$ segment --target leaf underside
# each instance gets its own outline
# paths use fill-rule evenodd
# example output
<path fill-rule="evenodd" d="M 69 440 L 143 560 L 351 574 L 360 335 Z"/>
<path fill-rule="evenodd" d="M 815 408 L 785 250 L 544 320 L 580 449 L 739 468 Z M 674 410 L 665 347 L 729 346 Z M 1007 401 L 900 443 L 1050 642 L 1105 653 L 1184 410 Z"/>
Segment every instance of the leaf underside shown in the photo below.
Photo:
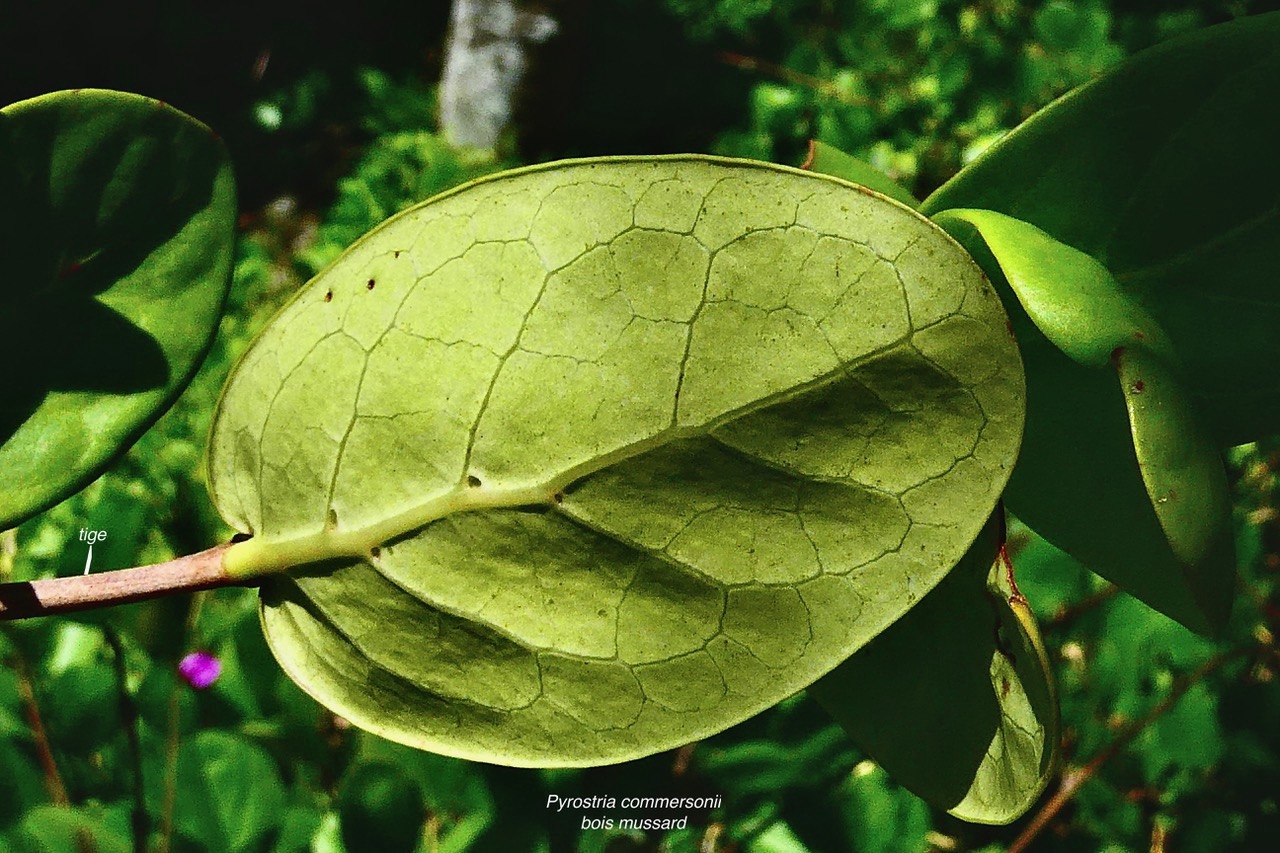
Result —
<path fill-rule="evenodd" d="M 42 96 L 0 109 L 0 250 L 8 267 L 0 292 L 0 362 L 5 392 L 0 404 L 0 531 L 46 509 L 92 480 L 170 405 L 191 378 L 212 339 L 230 281 L 236 212 L 234 179 L 225 146 L 208 128 L 163 103 L 136 95 L 97 90 L 79 90 Z"/>
<path fill-rule="evenodd" d="M 250 349 L 227 385 L 211 438 L 211 491 L 226 520 L 256 538 L 232 547 L 226 566 L 241 574 L 293 566 L 263 586 L 263 624 L 285 671 L 330 708 L 377 734 L 437 752 L 514 765 L 585 765 L 635 758 L 721 730 L 807 685 L 899 618 L 959 561 L 995 504 L 1017 451 L 1022 425 L 1022 370 L 997 297 L 967 255 L 938 228 L 902 206 L 838 180 L 762 163 L 681 156 L 573 161 L 506 173 L 433 199 L 384 223 L 301 291 Z"/>

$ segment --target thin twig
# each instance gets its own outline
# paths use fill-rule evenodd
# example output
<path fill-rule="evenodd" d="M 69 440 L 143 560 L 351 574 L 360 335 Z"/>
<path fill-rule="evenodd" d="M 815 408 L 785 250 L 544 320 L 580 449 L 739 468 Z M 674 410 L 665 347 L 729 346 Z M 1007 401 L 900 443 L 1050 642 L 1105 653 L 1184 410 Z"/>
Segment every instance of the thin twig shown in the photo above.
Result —
<path fill-rule="evenodd" d="M 104 629 L 104 635 L 113 652 L 120 715 L 127 737 L 133 768 L 134 800 L 132 818 L 134 853 L 146 853 L 149 830 L 149 825 L 145 802 L 145 793 L 143 777 L 143 759 L 138 724 L 138 710 L 128 689 L 124 647 L 119 635 L 113 626 L 107 625 Z"/>
<path fill-rule="evenodd" d="M 866 107 L 874 107 L 874 102 L 867 98 L 848 95 L 839 91 L 834 81 L 826 80 L 758 58 L 728 51 L 723 51 L 718 54 L 718 58 L 725 63 L 745 71 L 763 73 L 831 98 L 838 102 L 849 106 Z"/>
<path fill-rule="evenodd" d="M 24 657 L 18 649 L 14 648 L 11 660 L 16 674 L 20 702 L 32 735 L 46 790 L 51 802 L 58 806 L 67 806 L 70 802 L 66 787 L 57 766 L 36 698 L 30 670 Z"/>
<path fill-rule="evenodd" d="M 158 844 L 157 853 L 169 853 L 174 829 L 174 817 L 176 805 L 177 779 L 177 765 L 180 739 L 181 697 L 176 686 L 170 693 L 165 744 L 165 764 Z"/>
<path fill-rule="evenodd" d="M 176 678 L 170 691 L 166 725 L 164 771 L 159 835 L 157 853 L 169 853 L 173 838 L 177 791 L 177 774 L 180 745 L 182 682 Z M 184 649 L 189 647 L 206 597 L 198 592 L 190 601 L 184 624 L 182 645 Z"/>
<path fill-rule="evenodd" d="M 86 575 L 78 575 L 41 580 L 0 584 L 0 620 L 13 620 L 129 603 L 156 598 L 175 593 L 238 585 L 247 585 L 253 582 L 228 576 L 222 566 L 222 554 L 231 546 L 224 544 L 198 553 L 155 565 Z"/>
<path fill-rule="evenodd" d="M 1187 691 L 1210 674 L 1236 658 L 1259 651 L 1263 646 L 1251 644 L 1219 653 L 1191 672 L 1176 679 L 1165 697 L 1145 714 L 1129 723 L 1111 742 L 1080 768 L 1064 771 L 1058 791 L 1045 802 L 1007 849 L 1005 853 L 1024 853 L 1029 846 L 1076 794 L 1082 785 L 1096 774 L 1112 758 L 1121 752 L 1144 730 L 1177 704 Z"/>
<path fill-rule="evenodd" d="M 1068 624 L 1087 612 L 1101 605 L 1114 598 L 1120 593 L 1121 589 L 1114 584 L 1109 584 L 1095 591 L 1078 601 L 1061 607 L 1047 620 L 1043 626 L 1044 630 L 1052 630 Z"/>

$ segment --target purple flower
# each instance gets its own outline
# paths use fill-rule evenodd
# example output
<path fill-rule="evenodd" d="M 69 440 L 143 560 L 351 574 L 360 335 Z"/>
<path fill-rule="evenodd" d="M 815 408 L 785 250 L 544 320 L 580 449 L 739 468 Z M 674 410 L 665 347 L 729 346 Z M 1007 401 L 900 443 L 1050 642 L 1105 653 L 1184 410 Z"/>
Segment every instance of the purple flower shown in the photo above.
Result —
<path fill-rule="evenodd" d="M 214 683 L 220 675 L 222 667 L 221 663 L 216 657 L 206 652 L 198 651 L 186 655 L 179 663 L 178 670 L 182 677 L 193 687 L 197 689 L 205 689 Z"/>

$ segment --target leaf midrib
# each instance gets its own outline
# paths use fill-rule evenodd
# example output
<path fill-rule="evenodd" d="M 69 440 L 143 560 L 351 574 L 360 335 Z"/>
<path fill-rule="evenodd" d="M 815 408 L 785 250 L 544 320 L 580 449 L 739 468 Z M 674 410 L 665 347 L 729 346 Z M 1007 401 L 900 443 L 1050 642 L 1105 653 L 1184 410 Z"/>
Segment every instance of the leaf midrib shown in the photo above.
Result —
<path fill-rule="evenodd" d="M 455 513 L 494 509 L 541 506 L 555 507 L 563 497 L 564 490 L 580 479 L 670 443 L 708 435 L 718 428 L 776 404 L 785 403 L 843 380 L 856 367 L 910 342 L 915 330 L 910 330 L 898 340 L 869 351 L 806 382 L 760 398 L 694 427 L 674 424 L 650 436 L 578 464 L 539 484 L 507 487 L 471 486 L 465 478 L 451 489 L 368 525 L 347 530 L 326 526 L 317 531 L 288 538 L 257 537 L 231 545 L 223 557 L 223 568 L 231 577 L 246 578 L 288 570 L 300 565 L 336 558 L 369 558 L 373 549 Z"/>

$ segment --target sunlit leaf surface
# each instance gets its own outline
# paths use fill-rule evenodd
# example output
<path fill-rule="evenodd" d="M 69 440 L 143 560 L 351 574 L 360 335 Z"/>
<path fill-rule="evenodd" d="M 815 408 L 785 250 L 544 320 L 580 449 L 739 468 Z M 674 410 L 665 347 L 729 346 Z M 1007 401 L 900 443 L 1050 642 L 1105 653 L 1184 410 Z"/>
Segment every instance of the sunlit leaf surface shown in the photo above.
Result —
<path fill-rule="evenodd" d="M 274 650 L 292 676 L 338 713 L 389 737 L 442 752 L 514 764 L 588 764 L 632 758 L 718 731 L 806 685 L 885 628 L 935 585 L 964 553 L 999 495 L 1017 448 L 1022 424 L 1022 371 L 998 300 L 971 260 L 944 232 L 904 207 L 830 177 L 745 161 L 679 157 L 569 162 L 508 173 L 427 202 L 380 227 L 302 291 L 249 351 L 229 382 L 211 439 L 212 488 L 225 518 L 256 537 L 229 552 L 227 567 L 242 574 L 292 567 L 263 587 L 264 624 Z"/>

